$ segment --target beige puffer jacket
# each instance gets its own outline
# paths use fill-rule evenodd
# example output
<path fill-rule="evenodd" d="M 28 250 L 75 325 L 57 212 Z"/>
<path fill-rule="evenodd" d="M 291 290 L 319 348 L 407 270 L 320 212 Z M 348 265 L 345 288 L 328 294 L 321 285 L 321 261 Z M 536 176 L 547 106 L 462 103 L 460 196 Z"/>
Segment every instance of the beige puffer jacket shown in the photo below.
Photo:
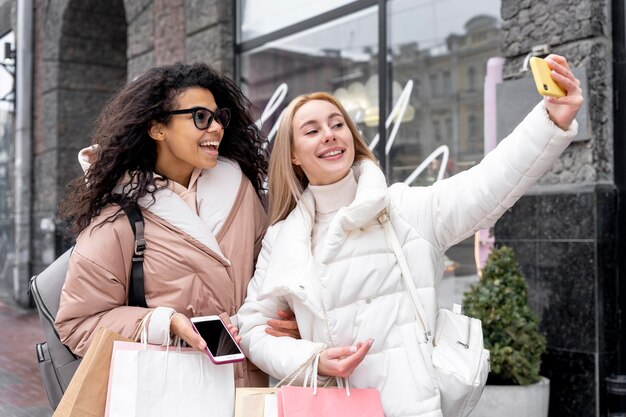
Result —
<path fill-rule="evenodd" d="M 179 197 L 168 188 L 155 193 L 156 203 L 144 208 L 146 250 L 144 264 L 144 284 L 148 309 L 126 306 L 128 297 L 127 291 L 134 240 L 133 232 L 124 213 L 112 222 L 105 221 L 119 209 L 118 205 L 105 208 L 79 236 L 71 256 L 68 273 L 62 293 L 56 326 L 62 341 L 77 354 L 83 356 L 98 327 L 103 326 L 128 337 L 135 336 L 142 319 L 156 307 L 169 307 L 189 317 L 222 314 L 234 315 L 243 303 L 266 226 L 266 213 L 251 183 L 233 163 L 205 171 L 198 180 L 197 193 L 199 216 Z M 234 203 L 218 234 L 214 236 L 201 218 L 214 214 L 203 212 L 202 199 L 224 198 L 211 193 L 211 182 L 218 180 L 220 175 L 239 175 L 240 185 L 233 199 Z M 236 368 L 236 385 L 267 385 L 267 377 L 252 365 L 245 363 Z"/>

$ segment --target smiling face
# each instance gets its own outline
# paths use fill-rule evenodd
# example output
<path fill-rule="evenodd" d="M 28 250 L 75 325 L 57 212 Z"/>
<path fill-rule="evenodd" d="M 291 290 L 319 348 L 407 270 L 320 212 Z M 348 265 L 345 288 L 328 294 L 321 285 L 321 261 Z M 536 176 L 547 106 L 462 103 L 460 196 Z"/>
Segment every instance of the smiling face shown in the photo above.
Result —
<path fill-rule="evenodd" d="M 292 164 L 300 167 L 303 171 L 312 185 L 325 185 L 334 183 L 345 177 L 354 162 L 355 154 L 353 137 L 340 110 L 330 102 L 322 100 L 314 100 L 306 103 L 300 107 L 294 115 L 292 123 L 293 138 L 292 149 Z"/>
<path fill-rule="evenodd" d="M 171 115 L 168 123 L 154 123 L 149 130 L 150 136 L 157 141 L 157 153 L 156 168 L 158 172 L 187 187 L 194 168 L 208 169 L 216 166 L 219 146 L 224 134 L 222 126 L 214 119 L 207 129 L 201 130 L 196 127 L 191 113 Z M 171 110 L 178 110 L 202 107 L 215 112 L 218 108 L 212 92 L 202 87 L 192 87 L 182 91 L 175 100 L 176 106 Z"/>

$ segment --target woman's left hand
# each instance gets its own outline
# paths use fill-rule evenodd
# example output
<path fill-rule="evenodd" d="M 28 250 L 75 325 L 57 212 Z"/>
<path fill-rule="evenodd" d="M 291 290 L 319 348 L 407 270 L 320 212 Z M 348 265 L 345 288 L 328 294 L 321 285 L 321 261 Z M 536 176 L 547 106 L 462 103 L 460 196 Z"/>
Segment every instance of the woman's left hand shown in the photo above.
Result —
<path fill-rule="evenodd" d="M 549 54 L 545 59 L 551 69 L 551 78 L 568 93 L 563 97 L 544 97 L 545 105 L 551 119 L 560 129 L 568 130 L 583 102 L 583 97 L 579 79 L 575 78 L 569 67 L 567 60 L 563 57 L 555 54 Z"/>
<path fill-rule="evenodd" d="M 299 330 L 297 323 L 295 319 L 295 315 L 292 311 L 288 310 L 288 311 L 279 310 L 278 313 L 280 320 L 276 320 L 272 319 L 267 321 L 268 327 L 264 330 L 269 334 L 278 337 L 284 336 L 291 337 L 295 339 L 299 339 L 301 338 Z"/>
<path fill-rule="evenodd" d="M 170 331 L 172 335 L 178 336 L 190 346 L 201 351 L 207 347 L 206 343 L 200 335 L 195 331 L 191 322 L 186 316 L 180 313 L 175 313 L 172 317 L 170 323 Z"/>

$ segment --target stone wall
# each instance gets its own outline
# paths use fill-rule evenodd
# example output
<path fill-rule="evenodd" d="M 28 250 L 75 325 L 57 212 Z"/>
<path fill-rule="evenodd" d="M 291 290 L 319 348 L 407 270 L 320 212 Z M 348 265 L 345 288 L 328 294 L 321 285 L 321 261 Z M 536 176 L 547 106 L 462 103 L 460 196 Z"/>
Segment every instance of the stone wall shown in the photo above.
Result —
<path fill-rule="evenodd" d="M 526 54 L 536 45 L 549 44 L 553 52 L 566 56 L 571 66 L 586 68 L 590 88 L 589 93 L 590 122 L 592 131 L 592 140 L 584 142 L 576 143 L 570 146 L 553 168 L 539 183 L 544 184 L 588 184 L 613 180 L 613 129 L 611 113 L 613 108 L 612 79 L 612 44 L 610 36 L 611 22 L 607 0 L 595 1 L 573 1 L 553 0 L 538 2 L 528 0 L 518 1 L 503 0 L 501 9 L 503 34 L 502 41 L 502 51 L 507 60 L 504 70 L 504 78 L 517 78 Z"/>
<path fill-rule="evenodd" d="M 66 246 L 57 244 L 65 231 L 55 220 L 58 205 L 66 193 L 66 186 L 81 173 L 76 158 L 78 150 L 90 144 L 90 132 L 97 115 L 111 95 L 126 80 L 126 25 L 122 0 L 109 1 L 97 0 L 67 0 L 49 3 L 39 0 L 35 4 L 34 26 L 35 30 L 34 50 L 33 153 L 32 250 L 31 262 L 33 273 L 42 271 Z"/>
<path fill-rule="evenodd" d="M 90 135 L 94 121 L 111 95 L 124 83 L 136 77 L 152 66 L 178 62 L 204 61 L 229 74 L 233 74 L 233 1 L 167 0 L 34 0 L 33 151 L 33 179 L 31 272 L 36 273 L 42 270 L 71 244 L 63 224 L 56 219 L 59 204 L 65 195 L 67 184 L 81 173 L 76 158 L 78 150 L 90 144 Z M 26 289 L 29 276 L 24 276 L 22 288 Z M 0 0 L 0 5 L 8 0 Z"/>
<path fill-rule="evenodd" d="M 186 56 L 188 62 L 205 62 L 222 71 L 232 77 L 234 73 L 234 48 L 233 1 L 227 1 L 213 0 L 209 1 L 197 0 L 186 0 Z"/>
<path fill-rule="evenodd" d="M 525 0 L 502 0 L 503 25 L 502 51 L 507 59 L 504 70 L 505 81 L 517 78 L 525 56 L 535 45 L 549 44 L 553 52 L 566 56 L 571 66 L 585 68 L 588 79 L 588 102 L 591 139 L 571 144 L 561 157 L 535 187 L 499 220 L 495 228 L 496 241 L 513 247 L 529 284 L 529 297 L 533 309 L 542 319 L 541 330 L 547 337 L 548 350 L 543 359 L 542 374 L 551 379 L 550 417 L 563 416 L 574 417 L 605 416 L 607 411 L 605 377 L 617 371 L 619 329 L 617 247 L 618 194 L 614 179 L 614 93 L 610 3 L 606 0 L 549 0 L 541 2 Z"/>
<path fill-rule="evenodd" d="M 148 68 L 155 65 L 170 64 L 178 61 L 187 62 L 205 62 L 230 75 L 234 73 L 233 42 L 233 1 L 176 0 L 172 1 L 160 0 L 125 0 L 128 28 L 128 79 L 132 80 Z"/>

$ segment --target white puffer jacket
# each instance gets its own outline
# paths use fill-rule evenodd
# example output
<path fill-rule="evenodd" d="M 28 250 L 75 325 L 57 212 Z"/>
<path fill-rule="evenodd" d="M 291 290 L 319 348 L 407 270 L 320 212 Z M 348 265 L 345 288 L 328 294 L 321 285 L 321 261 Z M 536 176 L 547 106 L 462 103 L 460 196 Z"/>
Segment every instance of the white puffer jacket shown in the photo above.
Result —
<path fill-rule="evenodd" d="M 315 214 L 314 199 L 309 189 L 305 190 L 297 206 L 286 219 L 269 228 L 258 261 L 255 275 L 248 288 L 248 295 L 238 314 L 243 351 L 262 370 L 280 379 L 296 370 L 316 353 L 333 346 L 347 346 L 371 338 L 375 340 L 370 352 L 349 378 L 352 387 L 378 387 L 386 416 L 407 416 L 440 417 L 440 397 L 432 376 L 431 343 L 424 343 L 424 336 L 420 332 L 392 250 L 378 220 L 379 213 L 387 207 L 393 227 L 402 246 L 430 323 L 435 323 L 437 307 L 437 288 L 443 274 L 443 254 L 451 246 L 473 234 L 476 230 L 490 226 L 546 172 L 574 137 L 577 129 L 576 121 L 566 133 L 553 124 L 541 102 L 506 139 L 476 167 L 427 187 L 411 187 L 398 183 L 387 189 L 384 174 L 370 161 L 355 164 L 354 171 L 358 184 L 355 200 L 350 205 L 339 210 L 331 222 L 318 261 L 312 257 L 311 234 Z M 276 310 L 290 308 L 295 312 L 302 340 L 270 336 L 264 332 L 267 320 L 276 317 Z"/>

